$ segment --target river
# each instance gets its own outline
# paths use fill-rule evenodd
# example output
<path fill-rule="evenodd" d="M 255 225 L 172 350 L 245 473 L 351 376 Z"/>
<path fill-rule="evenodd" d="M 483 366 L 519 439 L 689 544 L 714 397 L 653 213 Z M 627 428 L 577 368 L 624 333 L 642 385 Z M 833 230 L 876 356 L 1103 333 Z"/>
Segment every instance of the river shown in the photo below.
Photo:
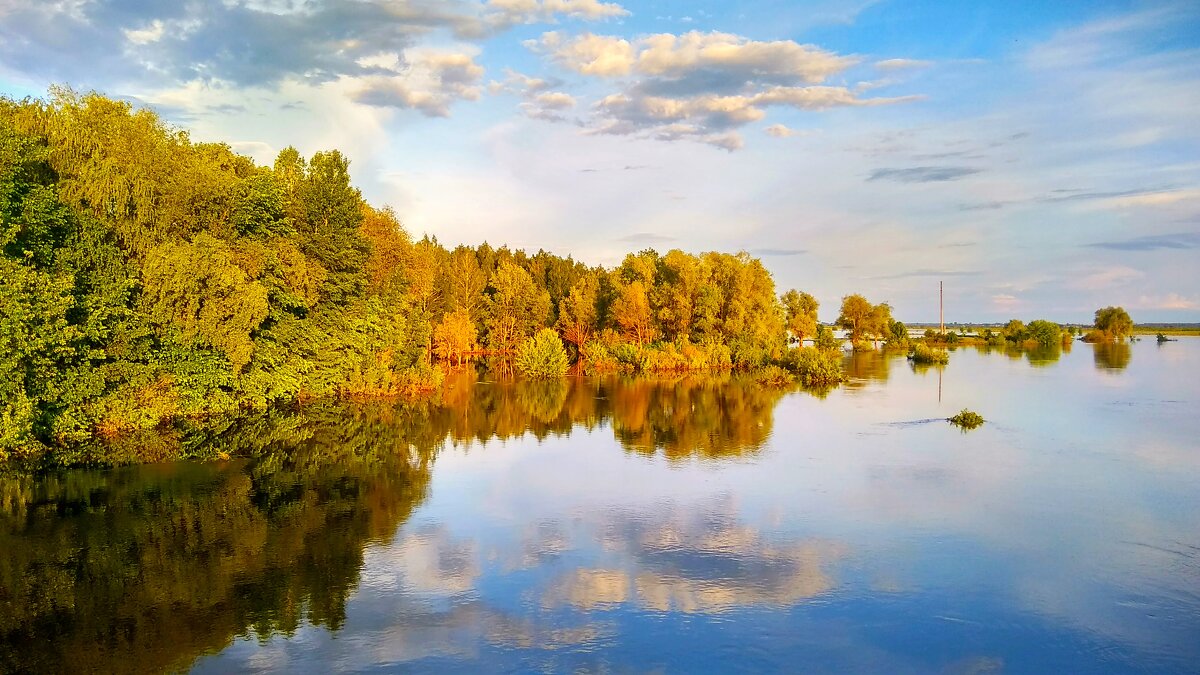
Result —
<path fill-rule="evenodd" d="M 1200 661 L 1200 337 L 1162 344 L 1085 345 L 1039 353 L 958 349 L 944 368 L 913 368 L 902 356 L 871 352 L 847 356 L 848 383 L 826 392 L 768 389 L 738 377 L 580 378 L 539 384 L 458 373 L 438 402 L 364 405 L 317 404 L 226 423 L 140 434 L 111 449 L 113 461 L 224 453 L 228 461 L 154 463 L 0 478 L 0 671 L 45 672 L 564 672 L 1155 672 L 1197 672 Z M 981 428 L 964 433 L 943 420 L 966 406 L 988 419 Z"/>

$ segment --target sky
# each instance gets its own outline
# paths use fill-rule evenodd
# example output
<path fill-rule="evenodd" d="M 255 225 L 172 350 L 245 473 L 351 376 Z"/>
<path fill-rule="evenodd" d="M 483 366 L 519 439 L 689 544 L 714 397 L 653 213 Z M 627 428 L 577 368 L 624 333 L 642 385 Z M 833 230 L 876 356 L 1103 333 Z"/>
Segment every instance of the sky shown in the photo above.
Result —
<path fill-rule="evenodd" d="M 946 321 L 974 322 L 1040 318 L 1084 322 L 1101 306 L 1123 305 L 1137 322 L 1200 320 L 1200 2 L 848 0 L 729 2 L 546 0 L 0 0 L 0 95 L 43 97 L 53 83 L 100 92 L 151 108 L 199 141 L 221 141 L 267 165 L 288 144 L 306 154 L 337 147 L 351 159 L 352 178 L 372 204 L 393 207 L 411 234 L 434 236 L 445 245 L 489 243 L 572 256 L 587 263 L 612 265 L 638 249 L 747 252 L 762 258 L 780 288 L 809 291 L 822 302 L 821 319 L 833 320 L 842 296 L 855 292 L 892 304 L 896 317 L 911 323 L 938 320 L 938 281 L 945 282 Z"/>

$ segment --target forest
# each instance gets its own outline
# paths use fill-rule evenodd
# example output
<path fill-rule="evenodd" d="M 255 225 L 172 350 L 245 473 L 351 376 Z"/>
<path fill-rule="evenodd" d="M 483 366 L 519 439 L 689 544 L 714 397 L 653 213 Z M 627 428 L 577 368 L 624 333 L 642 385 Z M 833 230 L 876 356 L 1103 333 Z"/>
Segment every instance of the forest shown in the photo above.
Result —
<path fill-rule="evenodd" d="M 0 461 L 38 458 L 97 436 L 109 438 L 179 419 L 193 419 L 331 397 L 369 400 L 437 392 L 447 374 L 484 358 L 493 370 L 550 379 L 569 373 L 673 373 L 731 369 L 753 371 L 760 383 L 827 387 L 843 380 L 842 341 L 818 321 L 816 297 L 793 289 L 780 295 L 763 263 L 747 254 L 637 251 L 610 269 L 542 251 L 533 253 L 485 244 L 448 248 L 431 237 L 411 237 L 390 209 L 369 205 L 351 182 L 348 159 L 335 149 L 304 157 L 292 146 L 281 151 L 271 166 L 261 166 L 222 143 L 195 142 L 151 112 L 101 95 L 54 87 L 46 99 L 0 99 L 0 360 Z M 844 297 L 836 323 L 857 350 L 878 345 L 911 350 L 918 361 L 946 362 L 946 354 L 914 344 L 888 305 L 855 294 Z M 1069 338 L 1056 323 L 1014 321 L 1002 331 L 977 335 L 979 343 L 1051 344 Z M 1091 341 L 1121 339 L 1134 325 L 1122 308 L 1099 310 Z M 927 335 L 929 345 L 957 343 L 957 334 Z"/>
<path fill-rule="evenodd" d="M 181 418 L 193 418 L 331 396 L 359 398 L 412 395 L 437 389 L 446 372 L 483 356 L 518 365 L 530 375 L 561 375 L 572 362 L 580 372 L 685 370 L 758 367 L 787 356 L 787 340 L 816 332 L 816 300 L 797 291 L 778 298 L 773 280 L 761 262 L 744 253 L 633 252 L 616 268 L 606 269 L 542 251 L 534 253 L 487 245 L 449 249 L 430 238 L 413 239 L 390 209 L 372 207 L 351 183 L 348 159 L 335 149 L 305 157 L 289 146 L 267 167 L 219 143 L 199 143 L 150 112 L 100 95 L 56 87 L 46 99 L 0 100 L 0 399 L 0 459 L 32 456 L 97 435 L 111 436 Z M 808 380 L 841 379 L 832 357 L 809 354 L 789 362 L 822 366 Z"/>

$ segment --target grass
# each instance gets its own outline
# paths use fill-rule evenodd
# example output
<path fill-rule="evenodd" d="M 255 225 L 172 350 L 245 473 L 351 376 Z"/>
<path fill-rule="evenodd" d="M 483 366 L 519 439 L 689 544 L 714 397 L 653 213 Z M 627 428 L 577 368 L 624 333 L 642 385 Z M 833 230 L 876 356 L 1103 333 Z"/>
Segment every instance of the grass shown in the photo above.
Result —
<path fill-rule="evenodd" d="M 952 417 L 948 418 L 947 421 L 963 430 L 971 430 L 979 427 L 985 422 L 984 418 L 976 412 L 964 408 L 964 409 Z"/>

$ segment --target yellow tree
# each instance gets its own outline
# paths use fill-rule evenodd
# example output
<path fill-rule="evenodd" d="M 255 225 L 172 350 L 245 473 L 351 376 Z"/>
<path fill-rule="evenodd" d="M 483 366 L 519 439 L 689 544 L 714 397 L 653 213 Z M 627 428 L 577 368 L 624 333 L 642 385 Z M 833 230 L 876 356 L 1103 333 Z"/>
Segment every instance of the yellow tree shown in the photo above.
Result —
<path fill-rule="evenodd" d="M 455 366 L 461 365 L 467 361 L 469 352 L 474 351 L 476 343 L 476 328 L 468 310 L 461 308 L 453 312 L 446 314 L 433 331 L 433 348 L 435 355 L 442 360 L 450 362 Z"/>
<path fill-rule="evenodd" d="M 412 243 L 408 234 L 403 228 L 390 208 L 377 210 L 364 203 L 362 208 L 363 218 L 360 224 L 360 232 L 371 244 L 371 252 L 366 263 L 368 289 L 383 296 L 400 290 L 404 281 L 405 264 L 412 256 Z"/>
<path fill-rule="evenodd" d="M 635 341 L 640 344 L 644 344 L 654 338 L 656 333 L 653 323 L 653 318 L 646 287 L 639 279 L 621 286 L 619 295 L 612 305 L 611 310 L 614 321 L 620 326 L 626 337 Z"/>
<path fill-rule="evenodd" d="M 590 337 L 596 325 L 597 315 L 597 297 L 599 290 L 598 279 L 589 274 L 579 280 L 559 303 L 559 312 L 558 325 L 564 339 L 576 346 L 577 350 L 581 350 Z"/>
<path fill-rule="evenodd" d="M 874 308 L 866 298 L 859 294 L 853 294 L 843 298 L 840 314 L 836 322 L 838 326 L 849 331 L 852 343 L 858 343 L 864 334 L 870 330 L 871 319 Z"/>
<path fill-rule="evenodd" d="M 887 303 L 881 303 L 871 308 L 871 313 L 868 320 L 867 332 L 872 335 L 877 345 L 879 339 L 889 334 L 892 322 L 891 306 Z"/>
<path fill-rule="evenodd" d="M 782 296 L 781 300 L 785 310 L 787 328 L 795 339 L 802 344 L 806 336 L 813 336 L 816 332 L 818 321 L 818 312 L 819 304 L 815 297 L 809 294 L 791 289 Z"/>

